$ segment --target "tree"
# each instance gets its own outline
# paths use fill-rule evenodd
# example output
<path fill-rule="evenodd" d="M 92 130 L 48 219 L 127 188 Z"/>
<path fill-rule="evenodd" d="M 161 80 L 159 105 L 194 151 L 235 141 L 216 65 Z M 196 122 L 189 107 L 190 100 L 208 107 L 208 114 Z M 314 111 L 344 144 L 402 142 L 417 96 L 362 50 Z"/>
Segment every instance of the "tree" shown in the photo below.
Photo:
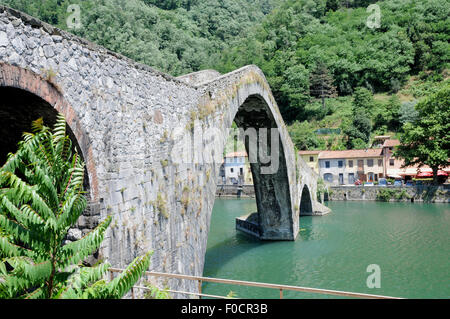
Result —
<path fill-rule="evenodd" d="M 15 154 L 9 154 L 6 162 L 0 169 L 0 298 L 121 298 L 132 286 L 149 266 L 151 253 L 136 258 L 125 271 L 109 283 L 102 280 L 110 265 L 103 262 L 94 267 L 85 267 L 81 265 L 82 261 L 97 250 L 111 221 L 111 217 L 107 218 L 83 238 L 66 244 L 65 239 L 70 228 L 74 226 L 77 220 L 88 204 L 83 192 L 84 164 L 80 155 L 72 150 L 72 142 L 66 134 L 66 124 L 63 116 L 59 114 L 53 131 L 43 125 L 42 119 L 33 122 L 33 133 L 24 133 L 24 138 Z"/>
<path fill-rule="evenodd" d="M 401 106 L 399 110 L 399 119 L 402 124 L 405 124 L 409 122 L 413 122 L 417 120 L 418 116 L 418 113 L 415 107 L 417 105 L 417 101 L 415 99 L 414 101 L 404 102 Z"/>
<path fill-rule="evenodd" d="M 282 95 L 287 101 L 287 107 L 281 108 L 281 112 L 287 119 L 291 120 L 300 119 L 298 120 L 304 119 L 305 107 L 310 98 L 308 89 L 309 87 L 309 76 L 308 72 L 303 65 L 300 64 L 289 67 L 284 73 L 284 82 L 281 86 L 280 91 Z"/>
<path fill-rule="evenodd" d="M 437 173 L 439 169 L 450 165 L 449 159 L 450 154 L 450 85 L 448 82 L 443 88 L 420 101 L 416 106 L 418 117 L 414 122 L 407 122 L 403 127 L 404 132 L 400 138 L 400 143 L 395 152 L 395 156 L 405 159 L 404 166 L 407 166 L 419 164 L 419 166 L 427 165 L 431 167 L 433 171 L 433 181 L 437 185 Z"/>
<path fill-rule="evenodd" d="M 362 147 L 363 143 L 368 144 L 372 130 L 371 114 L 373 106 L 373 100 L 372 95 L 370 91 L 364 88 L 357 88 L 355 91 L 354 96 L 352 114 L 352 120 L 350 124 L 343 128 L 344 133 L 347 137 L 347 148 L 352 149 L 356 147 Z"/>
<path fill-rule="evenodd" d="M 322 106 L 325 110 L 325 98 L 330 98 L 337 97 L 337 92 L 336 87 L 333 82 L 334 81 L 327 68 L 323 63 L 319 63 L 310 76 L 310 95 L 322 100 Z"/>

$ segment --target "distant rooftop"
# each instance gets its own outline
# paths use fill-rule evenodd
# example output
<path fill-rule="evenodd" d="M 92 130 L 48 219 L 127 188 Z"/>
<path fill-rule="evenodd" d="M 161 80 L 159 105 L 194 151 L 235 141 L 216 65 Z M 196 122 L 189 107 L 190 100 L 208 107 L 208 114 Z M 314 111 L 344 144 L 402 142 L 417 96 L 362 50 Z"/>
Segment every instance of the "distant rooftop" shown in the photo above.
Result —
<path fill-rule="evenodd" d="M 361 150 L 353 150 L 331 151 L 324 151 L 320 152 L 319 157 L 319 159 L 329 159 L 350 158 L 358 158 L 377 157 L 381 157 L 382 155 L 382 149 L 365 149 Z"/>
<path fill-rule="evenodd" d="M 304 151 L 299 151 L 298 154 L 301 155 L 315 155 L 320 153 L 323 151 L 317 150 L 302 150 Z"/>
<path fill-rule="evenodd" d="M 238 152 L 232 152 L 225 155 L 226 158 L 239 157 L 246 157 L 248 156 L 246 151 L 242 151 Z"/>
<path fill-rule="evenodd" d="M 396 139 L 389 139 L 384 142 L 383 147 L 392 147 L 400 145 L 400 141 Z"/>
<path fill-rule="evenodd" d="M 388 135 L 383 135 L 379 136 L 375 136 L 374 139 L 376 140 L 384 139 L 388 139 L 392 138 Z"/>

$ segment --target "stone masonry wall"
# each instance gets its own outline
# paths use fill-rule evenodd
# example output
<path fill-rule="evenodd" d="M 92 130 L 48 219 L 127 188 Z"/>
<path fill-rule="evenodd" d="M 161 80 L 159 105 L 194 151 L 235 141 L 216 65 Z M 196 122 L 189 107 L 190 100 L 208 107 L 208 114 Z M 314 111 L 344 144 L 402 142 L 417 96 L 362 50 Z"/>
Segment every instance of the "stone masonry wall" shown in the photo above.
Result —
<path fill-rule="evenodd" d="M 377 196 L 379 192 L 386 191 L 391 192 L 390 201 L 397 201 L 422 202 L 450 203 L 450 190 L 448 187 L 440 186 L 423 186 L 405 187 L 383 186 L 372 186 L 368 187 L 360 186 L 329 186 L 329 200 L 336 201 L 348 200 L 355 201 L 360 201 L 362 200 L 373 201 L 377 200 Z"/>

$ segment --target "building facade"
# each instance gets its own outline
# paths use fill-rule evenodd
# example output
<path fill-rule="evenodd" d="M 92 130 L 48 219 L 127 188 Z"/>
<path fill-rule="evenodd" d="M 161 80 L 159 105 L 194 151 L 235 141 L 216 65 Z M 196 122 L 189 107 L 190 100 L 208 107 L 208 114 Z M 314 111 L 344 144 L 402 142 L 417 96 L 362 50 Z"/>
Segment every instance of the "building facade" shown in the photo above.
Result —
<path fill-rule="evenodd" d="M 353 184 L 358 180 L 362 182 L 377 182 L 380 178 L 384 177 L 384 164 L 382 152 L 382 149 L 368 149 L 364 150 L 325 151 L 320 152 L 318 157 L 319 161 L 319 175 L 327 182 L 334 185 L 340 185 Z"/>
<path fill-rule="evenodd" d="M 299 151 L 299 153 L 298 153 L 301 157 L 307 164 L 310 168 L 318 174 L 319 174 L 319 155 L 321 151 Z"/>
<path fill-rule="evenodd" d="M 407 167 L 403 167 L 404 161 L 394 156 L 395 147 L 401 144 L 398 139 L 390 139 L 390 136 L 376 136 L 374 143 L 375 148 L 359 150 L 327 151 L 299 151 L 298 153 L 307 164 L 327 183 L 333 185 L 354 185 L 358 180 L 362 183 L 369 182 L 378 182 L 380 178 L 400 179 L 407 181 L 417 177 L 419 173 L 428 173 L 433 172 L 431 168 L 425 165 L 421 167 L 417 165 Z M 438 172 L 442 179 L 447 178 L 450 174 L 450 166 Z"/>
<path fill-rule="evenodd" d="M 240 185 L 245 184 L 253 184 L 252 176 L 247 154 L 244 150 L 240 152 L 234 152 L 226 154 L 221 168 L 222 184 L 238 184 Z"/>

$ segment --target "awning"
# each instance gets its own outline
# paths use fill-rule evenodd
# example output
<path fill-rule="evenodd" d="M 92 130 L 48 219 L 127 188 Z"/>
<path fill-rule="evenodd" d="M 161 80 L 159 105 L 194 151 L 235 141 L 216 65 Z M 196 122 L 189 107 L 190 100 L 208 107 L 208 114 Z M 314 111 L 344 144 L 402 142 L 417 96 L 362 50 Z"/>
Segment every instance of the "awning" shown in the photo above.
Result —
<path fill-rule="evenodd" d="M 433 172 L 421 172 L 417 174 L 416 177 L 417 178 L 426 178 L 433 177 Z"/>
<path fill-rule="evenodd" d="M 388 177 L 396 179 L 398 179 L 402 178 L 402 176 L 395 174 L 392 174 L 388 175 Z"/>
<path fill-rule="evenodd" d="M 448 173 L 446 171 L 440 170 L 437 172 L 438 177 L 439 176 L 448 176 Z"/>
<path fill-rule="evenodd" d="M 428 178 L 433 177 L 433 172 L 428 172 L 428 171 L 426 172 L 421 172 L 416 175 L 416 177 L 421 178 Z M 448 173 L 446 171 L 440 170 L 437 172 L 437 176 L 448 176 Z"/>

